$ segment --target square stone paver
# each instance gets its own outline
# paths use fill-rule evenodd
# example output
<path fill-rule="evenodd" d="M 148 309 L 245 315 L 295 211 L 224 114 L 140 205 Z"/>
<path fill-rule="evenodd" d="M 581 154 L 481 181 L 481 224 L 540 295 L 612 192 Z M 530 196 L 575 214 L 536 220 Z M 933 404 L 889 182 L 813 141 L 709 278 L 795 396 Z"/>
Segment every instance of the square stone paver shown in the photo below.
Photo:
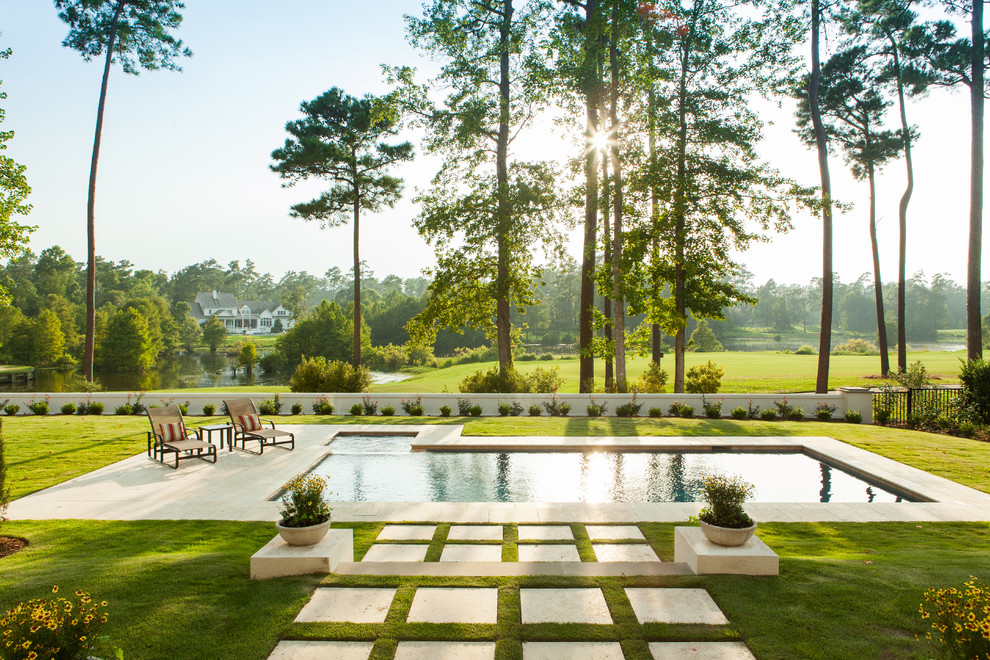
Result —
<path fill-rule="evenodd" d="M 376 540 L 424 540 L 429 541 L 433 539 L 436 529 L 436 525 L 386 525 L 379 534 Z"/>
<path fill-rule="evenodd" d="M 564 658 L 571 660 L 624 660 L 624 655 L 620 642 L 523 642 L 523 660 L 557 660 Z"/>
<path fill-rule="evenodd" d="M 522 623 L 569 623 L 612 624 L 612 619 L 602 592 L 599 588 L 561 588 L 557 589 L 521 588 L 520 592 L 521 614 Z"/>
<path fill-rule="evenodd" d="M 407 619 L 408 622 L 449 623 L 472 623 L 493 624 L 497 622 L 497 610 L 498 592 L 497 588 L 479 588 L 441 587 L 431 588 L 421 587 L 416 590 Z"/>
<path fill-rule="evenodd" d="M 518 540 L 570 540 L 574 538 L 570 526 L 566 525 L 518 525 Z"/>
<path fill-rule="evenodd" d="M 625 591 L 640 623 L 656 622 L 723 625 L 728 624 L 728 620 L 706 590 L 686 588 L 626 588 Z"/>
<path fill-rule="evenodd" d="M 599 562 L 659 562 L 661 561 L 651 546 L 647 544 L 592 544 L 593 549 Z"/>
<path fill-rule="evenodd" d="M 503 530 L 501 525 L 452 525 L 447 536 L 447 540 L 456 541 L 503 541 Z"/>
<path fill-rule="evenodd" d="M 502 545 L 495 545 L 448 544 L 444 546 L 439 562 L 502 562 Z"/>
<path fill-rule="evenodd" d="M 575 545 L 563 544 L 518 544 L 518 562 L 580 562 L 581 560 L 577 549 Z"/>
<path fill-rule="evenodd" d="M 394 656 L 395 660 L 493 660 L 495 656 L 495 642 L 439 642 L 417 641 L 400 641 L 397 646 Z"/>
<path fill-rule="evenodd" d="M 755 660 L 755 657 L 743 642 L 650 642 L 649 648 L 655 660 Z"/>
<path fill-rule="evenodd" d="M 372 650 L 374 642 L 322 641 L 311 641 L 283 640 L 278 643 L 272 653 L 268 656 L 268 660 L 325 660 L 332 657 L 336 660 L 367 660 Z"/>
<path fill-rule="evenodd" d="M 641 540 L 646 540 L 640 529 L 634 525 L 586 525 L 586 530 L 591 540 L 624 540 L 628 539 Z"/>
<path fill-rule="evenodd" d="M 383 623 L 396 592 L 396 588 L 353 588 L 332 587 L 317 589 L 309 601 L 296 617 L 295 622 L 341 622 L 364 623 Z"/>
<path fill-rule="evenodd" d="M 423 562 L 426 556 L 429 546 L 424 544 L 374 544 L 365 555 L 362 559 L 362 562 Z"/>

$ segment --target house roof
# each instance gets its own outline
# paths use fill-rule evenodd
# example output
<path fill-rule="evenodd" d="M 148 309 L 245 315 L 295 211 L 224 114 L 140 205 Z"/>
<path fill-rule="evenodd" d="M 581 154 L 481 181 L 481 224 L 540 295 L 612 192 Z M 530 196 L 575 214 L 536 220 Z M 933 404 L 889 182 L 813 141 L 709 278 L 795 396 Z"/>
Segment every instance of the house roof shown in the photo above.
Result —
<path fill-rule="evenodd" d="M 198 293 L 195 300 L 204 310 L 210 308 L 237 308 L 237 303 L 233 294 L 220 292 L 205 292 Z"/>
<path fill-rule="evenodd" d="M 240 303 L 240 306 L 248 306 L 252 314 L 259 314 L 267 310 L 275 310 L 279 305 L 278 303 L 270 301 L 245 301 Z"/>

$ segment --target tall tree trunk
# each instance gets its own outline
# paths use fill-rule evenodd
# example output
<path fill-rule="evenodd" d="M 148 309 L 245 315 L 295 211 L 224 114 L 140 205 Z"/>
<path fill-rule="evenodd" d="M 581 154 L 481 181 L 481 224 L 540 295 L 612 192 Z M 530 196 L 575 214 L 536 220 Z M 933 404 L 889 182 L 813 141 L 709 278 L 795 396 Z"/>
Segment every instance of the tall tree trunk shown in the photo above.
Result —
<path fill-rule="evenodd" d="M 659 193 L 657 180 L 659 175 L 656 148 L 657 137 L 656 114 L 656 94 L 654 85 L 655 73 L 655 53 L 653 49 L 652 26 L 647 26 L 649 38 L 648 47 L 650 58 L 650 76 L 648 96 L 648 139 L 650 171 L 651 230 L 653 235 L 652 244 L 652 257 L 654 269 L 651 294 L 654 306 L 659 305 L 661 293 L 660 277 L 656 274 L 660 264 L 659 225 Z M 661 358 L 661 329 L 659 323 L 654 322 L 651 326 L 651 360 L 659 366 Z"/>
<path fill-rule="evenodd" d="M 510 281 L 510 235 L 512 222 L 509 195 L 508 168 L 508 153 L 510 110 L 510 33 L 514 8 L 511 0 L 504 0 L 499 31 L 499 124 L 496 147 L 498 254 L 496 293 L 496 337 L 500 373 L 504 376 L 512 363 L 510 303 L 509 299 Z"/>
<path fill-rule="evenodd" d="M 820 0 L 811 0 L 811 30 L 812 68 L 809 80 L 809 107 L 816 138 L 822 194 L 823 249 L 822 305 L 816 393 L 828 393 L 829 360 L 830 354 L 833 294 L 832 242 L 832 206 L 826 137 L 819 106 L 819 88 L 820 72 L 819 37 L 821 17 Z"/>
<path fill-rule="evenodd" d="M 592 326 L 592 314 L 594 303 L 594 273 L 595 269 L 598 203 L 598 173 L 597 162 L 598 152 L 593 143 L 593 139 L 598 133 L 598 118 L 599 90 L 598 71 L 599 33 L 598 0 L 588 0 L 585 4 L 587 23 L 585 38 L 586 76 L 584 93 L 586 97 L 586 143 L 585 166 L 586 184 L 585 207 L 585 226 L 581 275 L 581 292 L 579 316 L 579 392 L 586 393 L 594 391 L 594 358 L 592 348 L 593 331 Z"/>
<path fill-rule="evenodd" d="M 874 285 L 878 332 L 878 342 L 881 364 L 881 375 L 885 377 L 889 374 L 889 357 L 882 288 L 882 283 L 876 226 L 875 177 L 875 171 L 872 161 L 868 165 L 868 178 L 870 193 L 869 225 L 874 273 Z M 869 148 L 869 140 L 867 139 L 867 148 Z"/>
<path fill-rule="evenodd" d="M 983 183 L 984 60 L 983 21 L 983 0 L 975 0 L 973 4 L 971 25 L 972 33 L 971 85 L 970 89 L 972 134 L 971 153 L 971 194 L 967 286 L 967 353 L 969 361 L 982 359 L 981 273 Z"/>
<path fill-rule="evenodd" d="M 686 207 L 687 111 L 686 90 L 688 69 L 694 29 L 693 18 L 688 34 L 681 47 L 681 67 L 678 92 L 678 121 L 676 177 L 673 208 L 675 227 L 675 256 L 674 288 L 675 312 L 680 322 L 675 338 L 675 358 L 674 393 L 683 393 L 685 382 L 685 361 L 687 316 L 686 295 L 685 250 L 687 236 Z M 700 10 L 702 3 L 697 2 L 693 11 L 697 14 Z"/>
<path fill-rule="evenodd" d="M 907 121 L 902 74 L 899 61 L 898 44 L 888 32 L 888 40 L 890 41 L 898 96 L 899 109 L 903 138 L 907 180 L 906 186 L 899 203 L 899 249 L 897 305 L 897 368 L 899 373 L 904 373 L 907 367 L 905 302 L 906 290 L 906 252 L 907 210 L 913 192 L 914 180 L 910 128 Z"/>
<path fill-rule="evenodd" d="M 353 332 L 353 366 L 357 369 L 361 363 L 361 320 L 362 316 L 361 303 L 361 276 L 359 246 L 360 230 L 360 209 L 361 193 L 356 170 L 354 176 L 354 183 L 355 200 L 353 210 L 353 239 L 354 283 Z M 354 160 L 351 162 L 357 163 L 356 153 L 352 152 Z"/>
<path fill-rule="evenodd" d="M 611 269 L 612 253 L 611 226 L 609 216 L 609 203 L 611 195 L 608 170 L 608 158 L 602 158 L 601 174 L 602 178 L 602 198 L 599 202 L 602 216 L 603 236 L 603 268 Z M 607 343 L 611 345 L 614 337 L 612 301 L 610 293 L 607 289 L 603 293 L 603 314 L 605 318 L 604 335 Z M 605 392 L 615 392 L 615 384 L 612 354 L 607 350 L 603 353 L 604 366 Z"/>
<path fill-rule="evenodd" d="M 93 369 L 95 346 L 96 272 L 95 223 L 95 203 L 97 172 L 102 134 L 103 121 L 109 76 L 117 33 L 117 25 L 124 3 L 119 0 L 115 7 L 111 23 L 97 115 L 88 191 L 87 214 L 87 253 L 86 334 L 84 347 L 83 366 L 84 376 L 88 382 L 93 382 Z"/>
<path fill-rule="evenodd" d="M 622 255 L 623 187 L 618 115 L 619 77 L 619 68 L 617 48 L 619 26 L 618 15 L 618 4 L 613 2 L 609 47 L 609 60 L 611 76 L 609 150 L 614 180 L 612 199 L 614 224 L 613 236 L 612 263 L 614 311 L 614 327 L 616 386 L 618 392 L 627 392 L 627 387 L 625 351 L 625 316 L 622 267 L 621 262 Z"/>

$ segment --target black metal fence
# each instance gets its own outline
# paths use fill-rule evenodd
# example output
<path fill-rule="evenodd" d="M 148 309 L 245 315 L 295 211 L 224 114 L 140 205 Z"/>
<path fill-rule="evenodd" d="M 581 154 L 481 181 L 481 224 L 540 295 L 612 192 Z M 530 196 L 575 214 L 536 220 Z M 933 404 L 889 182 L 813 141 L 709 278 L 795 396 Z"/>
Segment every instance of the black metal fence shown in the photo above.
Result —
<path fill-rule="evenodd" d="M 952 414 L 955 403 L 963 388 L 958 385 L 947 385 L 933 388 L 915 389 L 897 389 L 874 392 L 873 399 L 874 420 L 878 418 L 878 412 L 882 410 L 890 411 L 890 422 L 906 422 L 912 414 Z"/>

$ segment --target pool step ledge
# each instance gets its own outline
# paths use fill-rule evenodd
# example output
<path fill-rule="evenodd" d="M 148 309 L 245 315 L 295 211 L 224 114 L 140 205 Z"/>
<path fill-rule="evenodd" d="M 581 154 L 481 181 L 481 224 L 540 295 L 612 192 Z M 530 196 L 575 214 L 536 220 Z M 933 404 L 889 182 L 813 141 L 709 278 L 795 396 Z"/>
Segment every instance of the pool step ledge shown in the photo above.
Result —
<path fill-rule="evenodd" d="M 526 576 L 530 575 L 591 577 L 667 575 L 694 575 L 688 564 L 683 562 L 451 562 L 341 562 L 333 572 L 339 575 L 383 575 L 459 577 L 464 576 L 482 577 L 495 576 Z"/>

